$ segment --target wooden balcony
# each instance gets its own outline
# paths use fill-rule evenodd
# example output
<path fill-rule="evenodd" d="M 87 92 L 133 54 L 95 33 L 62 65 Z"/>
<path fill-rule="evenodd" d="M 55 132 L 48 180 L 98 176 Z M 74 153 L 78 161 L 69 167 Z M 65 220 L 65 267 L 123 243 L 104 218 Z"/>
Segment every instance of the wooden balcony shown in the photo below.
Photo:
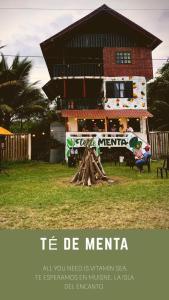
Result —
<path fill-rule="evenodd" d="M 55 77 L 60 77 L 67 76 L 65 77 L 72 76 L 103 76 L 103 64 L 101 63 L 81 63 L 77 64 L 58 64 L 54 66 L 53 75 Z"/>
<path fill-rule="evenodd" d="M 59 99 L 57 100 L 57 104 L 56 109 L 59 110 L 91 110 L 96 109 L 98 110 L 103 109 L 103 105 L 100 99 L 82 98 L 80 99 Z"/>

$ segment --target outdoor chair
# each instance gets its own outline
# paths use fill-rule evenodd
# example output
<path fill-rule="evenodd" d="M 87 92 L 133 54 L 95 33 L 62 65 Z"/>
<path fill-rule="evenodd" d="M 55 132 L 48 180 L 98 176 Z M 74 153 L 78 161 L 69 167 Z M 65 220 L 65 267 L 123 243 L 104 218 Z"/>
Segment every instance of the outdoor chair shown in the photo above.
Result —
<path fill-rule="evenodd" d="M 68 157 L 68 167 L 76 167 L 76 162 L 77 164 L 76 157 L 75 155 L 70 155 L 72 156 Z"/>
<path fill-rule="evenodd" d="M 166 178 L 168 178 L 169 164 L 169 155 L 168 157 L 164 159 L 163 164 L 161 167 L 157 167 L 157 178 L 159 175 L 159 171 L 162 179 L 164 177 L 163 174 L 163 170 L 165 172 Z"/>
<path fill-rule="evenodd" d="M 149 174 L 151 170 L 151 158 L 149 158 L 151 157 L 147 158 L 147 161 L 143 164 L 147 166 L 148 172 Z"/>
<path fill-rule="evenodd" d="M 133 169 L 133 168 L 135 165 L 135 158 L 133 153 L 131 152 L 132 153 L 128 153 L 125 158 L 126 164 L 128 166 Z"/>
<path fill-rule="evenodd" d="M 114 152 L 112 156 L 112 162 L 114 162 L 115 166 L 119 163 L 119 153 L 118 152 Z"/>
<path fill-rule="evenodd" d="M 130 168 L 134 169 L 132 168 L 136 165 L 136 161 L 133 153 L 131 153 L 131 154 L 127 156 L 126 161 L 126 166 L 127 164 Z M 148 173 L 150 173 L 151 169 L 151 158 L 146 158 L 148 159 L 144 162 L 143 166 L 147 166 Z M 141 167 L 140 169 L 140 173 L 142 171 Z"/>
<path fill-rule="evenodd" d="M 140 174 L 143 170 L 144 172 L 143 167 L 146 166 L 147 166 L 148 173 L 150 173 L 151 169 L 151 158 L 150 157 L 148 158 L 147 159 L 142 166 L 142 168 L 140 168 Z"/>

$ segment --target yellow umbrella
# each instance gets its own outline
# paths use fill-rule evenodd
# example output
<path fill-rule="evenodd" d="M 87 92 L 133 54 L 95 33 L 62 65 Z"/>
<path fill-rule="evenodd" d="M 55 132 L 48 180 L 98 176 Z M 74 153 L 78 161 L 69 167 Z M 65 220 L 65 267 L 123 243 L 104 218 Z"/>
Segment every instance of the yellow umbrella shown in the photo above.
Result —
<path fill-rule="evenodd" d="M 3 136 L 12 135 L 12 133 L 6 129 L 2 127 L 0 127 L 0 135 L 5 135 Z"/>

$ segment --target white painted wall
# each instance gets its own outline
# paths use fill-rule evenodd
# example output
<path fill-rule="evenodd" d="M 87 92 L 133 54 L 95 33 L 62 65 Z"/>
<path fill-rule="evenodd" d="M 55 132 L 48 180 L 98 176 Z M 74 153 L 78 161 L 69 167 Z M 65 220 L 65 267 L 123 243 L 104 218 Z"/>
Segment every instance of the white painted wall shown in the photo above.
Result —
<path fill-rule="evenodd" d="M 146 85 L 146 81 L 145 77 L 139 76 L 133 76 L 129 77 L 125 76 L 123 77 L 105 77 L 104 80 L 104 96 L 106 99 L 106 81 L 113 81 L 111 82 L 118 81 L 133 81 L 133 98 L 108 98 L 105 100 L 105 104 L 104 106 L 106 110 L 119 109 L 147 109 L 147 104 Z"/>

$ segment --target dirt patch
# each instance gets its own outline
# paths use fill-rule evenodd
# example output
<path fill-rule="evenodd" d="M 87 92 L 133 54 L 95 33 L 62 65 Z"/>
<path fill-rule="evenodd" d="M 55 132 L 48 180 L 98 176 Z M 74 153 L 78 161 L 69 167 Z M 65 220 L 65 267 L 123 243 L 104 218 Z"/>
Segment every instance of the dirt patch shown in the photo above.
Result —
<path fill-rule="evenodd" d="M 97 183 L 92 185 L 92 187 L 94 187 L 106 185 L 123 184 L 128 182 L 130 181 L 125 178 L 119 177 L 117 176 L 113 176 L 115 177 L 108 177 L 108 181 L 98 180 L 98 182 Z M 73 178 L 68 177 L 70 178 L 63 178 L 55 181 L 55 183 L 59 186 L 65 187 L 67 186 L 71 187 L 72 186 L 79 186 L 79 184 L 73 183 L 71 183 L 71 179 Z"/>
<path fill-rule="evenodd" d="M 14 207 L 2 207 L 0 210 L 0 228 L 3 229 L 42 229 L 71 229 L 104 228 L 109 228 L 122 229 L 126 228 L 147 229 L 169 229 L 169 209 L 166 209 L 166 206 L 161 204 L 147 204 L 140 202 L 124 202 L 118 203 L 114 203 L 102 203 L 90 204 L 82 206 L 80 205 L 66 204 L 54 206 L 49 206 L 45 208 L 33 208 L 13 206 Z"/>

